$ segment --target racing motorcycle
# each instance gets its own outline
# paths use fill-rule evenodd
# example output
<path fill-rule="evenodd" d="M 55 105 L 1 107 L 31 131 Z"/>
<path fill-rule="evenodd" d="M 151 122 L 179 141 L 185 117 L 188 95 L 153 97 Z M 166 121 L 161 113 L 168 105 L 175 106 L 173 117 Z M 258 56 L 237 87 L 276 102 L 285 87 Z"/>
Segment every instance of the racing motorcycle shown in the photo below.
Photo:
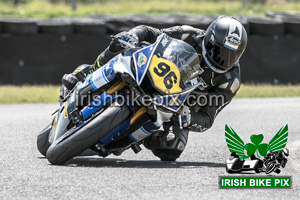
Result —
<path fill-rule="evenodd" d="M 188 110 L 184 103 L 191 92 L 197 88 L 202 87 L 202 83 L 199 77 L 201 70 L 198 55 L 195 49 L 184 41 L 177 40 L 162 33 L 153 44 L 142 44 L 137 47 L 133 46 L 113 58 L 109 62 L 93 73 L 85 77 L 80 71 L 76 75 L 79 81 L 74 88 L 63 100 L 60 107 L 54 114 L 53 122 L 43 130 L 37 137 L 37 146 L 40 153 L 44 155 L 52 165 L 60 165 L 76 156 L 83 155 L 97 155 L 105 157 L 111 154 L 119 155 L 125 150 L 132 148 L 136 154 L 141 150 L 140 145 L 141 141 L 153 133 L 143 130 L 143 124 L 149 122 L 158 129 L 175 117 L 182 129 L 182 116 L 186 114 Z M 131 45 L 125 41 L 118 39 L 121 44 Z"/>

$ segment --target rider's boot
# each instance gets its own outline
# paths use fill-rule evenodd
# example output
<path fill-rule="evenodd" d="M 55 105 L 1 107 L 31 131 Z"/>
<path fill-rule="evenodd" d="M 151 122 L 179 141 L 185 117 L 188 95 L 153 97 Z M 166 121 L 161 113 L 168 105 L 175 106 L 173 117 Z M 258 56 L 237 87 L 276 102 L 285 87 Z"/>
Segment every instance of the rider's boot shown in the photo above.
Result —
<path fill-rule="evenodd" d="M 62 84 L 58 101 L 61 103 L 62 103 L 64 99 L 79 81 L 84 79 L 86 76 L 94 71 L 95 71 L 94 65 L 83 64 L 79 66 L 73 72 L 69 74 L 65 74 L 62 79 Z"/>
<path fill-rule="evenodd" d="M 163 161 L 174 161 L 178 158 L 179 158 L 181 154 L 184 150 L 187 143 L 188 137 L 188 133 L 189 131 L 185 129 L 180 129 L 178 125 L 174 125 L 165 130 L 167 131 L 162 131 L 160 130 L 155 133 L 143 141 L 144 146 L 152 151 L 154 155 L 158 157 Z"/>
<path fill-rule="evenodd" d="M 81 81 L 78 79 L 83 79 L 88 75 L 92 73 L 98 69 L 99 68 L 94 66 L 94 65 L 83 64 L 79 66 L 73 71 L 73 72 L 69 74 L 65 74 L 62 79 L 62 83 L 68 90 L 72 90 L 77 83 L 77 82 Z"/>

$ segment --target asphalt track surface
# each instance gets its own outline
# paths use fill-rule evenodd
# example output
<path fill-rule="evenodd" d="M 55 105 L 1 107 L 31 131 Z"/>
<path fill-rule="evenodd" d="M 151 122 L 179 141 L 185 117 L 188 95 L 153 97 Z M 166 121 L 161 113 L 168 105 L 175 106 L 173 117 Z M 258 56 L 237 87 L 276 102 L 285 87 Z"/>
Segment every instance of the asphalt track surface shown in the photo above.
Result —
<path fill-rule="evenodd" d="M 267 98 L 263 99 L 236 99 L 220 113 L 211 129 L 203 133 L 190 132 L 188 145 L 180 158 L 175 162 L 161 162 L 145 148 L 136 156 L 130 149 L 118 157 L 112 156 L 106 158 L 96 157 L 79 157 L 70 161 L 64 166 L 54 166 L 48 163 L 47 159 L 40 155 L 36 147 L 36 136 L 42 128 L 51 121 L 51 113 L 57 108 L 57 104 L 0 105 L 0 199 L 230 199 L 300 199 L 300 157 L 299 152 L 300 142 L 300 98 Z M 230 125 L 245 142 L 250 142 L 250 134 L 261 134 L 265 136 L 264 141 L 268 142 L 284 124 L 289 124 L 289 134 L 287 146 L 291 153 L 287 165 L 280 175 L 287 175 L 293 178 L 292 189 L 218 189 L 218 176 L 228 175 L 225 171 L 225 160 L 229 155 L 225 140 L 224 131 L 225 124 Z"/>

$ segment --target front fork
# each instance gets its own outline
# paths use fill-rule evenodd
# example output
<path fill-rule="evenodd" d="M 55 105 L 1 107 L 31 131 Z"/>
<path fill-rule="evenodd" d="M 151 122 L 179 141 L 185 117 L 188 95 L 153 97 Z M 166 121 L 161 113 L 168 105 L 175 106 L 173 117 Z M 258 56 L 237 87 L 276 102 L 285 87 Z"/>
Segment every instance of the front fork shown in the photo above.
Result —
<path fill-rule="evenodd" d="M 107 90 L 106 93 L 111 95 L 118 91 L 119 91 L 128 85 L 127 83 L 122 80 L 118 82 Z M 147 108 L 144 106 L 143 106 L 136 112 L 135 112 L 130 121 L 130 125 L 132 125 L 138 120 L 145 114 L 147 113 Z"/>
<path fill-rule="evenodd" d="M 134 113 L 130 120 L 130 127 L 133 125 L 146 114 L 148 110 L 147 109 L 145 106 L 142 106 L 135 112 Z M 122 80 L 119 81 L 108 89 L 107 89 L 105 93 L 112 95 L 117 92 L 121 90 L 125 87 L 129 85 L 128 84 Z M 97 149 L 101 154 L 104 157 L 108 155 L 108 149 L 100 143 L 99 143 L 95 146 Z M 142 150 L 137 142 L 135 142 L 131 144 L 131 147 L 134 152 L 137 153 Z M 114 152 L 115 155 L 120 154 L 122 153 L 120 152 L 118 153 Z"/>

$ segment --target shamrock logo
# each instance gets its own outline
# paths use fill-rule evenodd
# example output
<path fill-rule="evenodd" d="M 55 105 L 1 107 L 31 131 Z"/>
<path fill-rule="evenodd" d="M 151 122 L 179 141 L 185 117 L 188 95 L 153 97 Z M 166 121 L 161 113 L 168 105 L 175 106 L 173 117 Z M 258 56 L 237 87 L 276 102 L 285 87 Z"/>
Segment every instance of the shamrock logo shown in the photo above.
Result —
<path fill-rule="evenodd" d="M 245 146 L 246 151 L 247 149 L 247 155 L 251 155 L 250 156 L 254 154 L 258 151 L 260 155 L 264 157 L 266 156 L 269 149 L 269 145 L 265 143 L 261 144 L 262 140 L 263 142 L 264 136 L 261 134 L 257 135 L 251 135 L 250 140 L 253 142 L 251 143 L 247 143 Z M 260 157 L 259 154 L 258 157 Z"/>
<path fill-rule="evenodd" d="M 225 133 L 227 145 L 229 149 L 229 151 L 233 153 L 234 151 L 240 158 L 241 159 L 245 159 L 256 153 L 258 157 L 263 156 L 261 157 L 266 157 L 266 156 L 269 151 L 272 152 L 277 151 L 282 152 L 282 149 L 285 148 L 287 140 L 288 132 L 288 125 L 285 126 L 280 129 L 275 136 L 271 139 L 269 143 L 262 143 L 264 137 L 262 134 L 256 135 L 255 134 L 251 135 L 250 139 L 252 143 L 248 143 L 244 146 L 244 141 L 238 136 L 232 128 L 226 125 L 225 126 Z"/>

